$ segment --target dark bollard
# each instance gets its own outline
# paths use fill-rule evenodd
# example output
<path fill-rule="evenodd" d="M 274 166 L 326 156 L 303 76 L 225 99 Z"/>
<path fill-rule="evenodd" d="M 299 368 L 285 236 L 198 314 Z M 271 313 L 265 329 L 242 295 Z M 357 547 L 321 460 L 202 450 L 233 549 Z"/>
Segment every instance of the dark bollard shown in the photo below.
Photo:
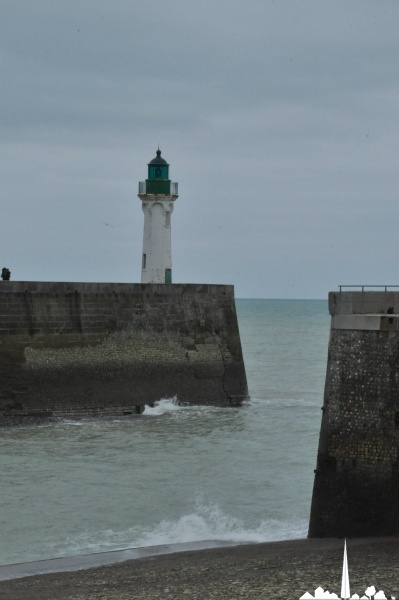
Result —
<path fill-rule="evenodd" d="M 3 281 L 10 280 L 11 272 L 8 268 L 4 267 L 3 266 L 1 276 L 3 280 Z"/>

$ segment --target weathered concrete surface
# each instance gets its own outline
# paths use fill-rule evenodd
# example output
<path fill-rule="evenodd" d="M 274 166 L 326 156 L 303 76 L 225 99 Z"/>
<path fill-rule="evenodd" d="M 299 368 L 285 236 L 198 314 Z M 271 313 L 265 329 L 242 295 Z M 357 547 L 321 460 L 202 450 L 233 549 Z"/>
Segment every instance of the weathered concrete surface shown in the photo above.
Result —
<path fill-rule="evenodd" d="M 0 282 L 0 421 L 7 423 L 23 417 L 127 414 L 139 411 L 144 405 L 165 397 L 177 396 L 179 401 L 202 404 L 237 405 L 247 396 L 247 384 L 236 315 L 233 286 L 211 285 L 182 285 L 20 282 Z"/>
<path fill-rule="evenodd" d="M 399 311 L 399 293 L 354 293 L 330 293 L 329 304 L 332 318 L 323 412 L 309 530 L 309 537 L 399 535 L 399 345 L 398 314 L 392 311 Z M 373 310 L 368 316 L 365 310 Z"/>
<path fill-rule="evenodd" d="M 58 573 L 0 582 L 0 597 L 4 600 L 224 600 L 240 599 L 253 600 L 295 600 L 308 590 L 312 595 L 318 586 L 340 595 L 342 570 L 343 540 L 324 540 L 300 540 L 205 550 L 139 559 L 109 566 L 69 573 Z M 366 589 L 371 585 L 383 590 L 387 598 L 399 595 L 399 539 L 376 539 L 347 540 L 351 592 L 363 596 Z"/>
<path fill-rule="evenodd" d="M 345 315 L 368 314 L 399 314 L 399 291 L 363 291 L 331 292 L 329 295 L 329 311 L 331 315 L 345 314 Z"/>

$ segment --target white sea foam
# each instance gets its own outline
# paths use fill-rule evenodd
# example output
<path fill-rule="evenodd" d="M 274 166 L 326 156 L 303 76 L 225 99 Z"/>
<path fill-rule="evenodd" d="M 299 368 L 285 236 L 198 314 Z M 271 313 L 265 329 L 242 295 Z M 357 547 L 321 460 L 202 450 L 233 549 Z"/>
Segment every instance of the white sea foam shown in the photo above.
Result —
<path fill-rule="evenodd" d="M 68 539 L 66 545 L 63 545 L 63 555 L 81 554 L 125 549 L 208 541 L 228 544 L 233 543 L 258 543 L 307 537 L 307 521 L 301 519 L 286 521 L 275 519 L 265 519 L 252 526 L 245 524 L 243 520 L 226 514 L 216 505 L 202 505 L 198 504 L 193 512 L 186 514 L 175 520 L 163 520 L 149 528 L 132 527 L 124 530 L 116 531 L 109 529 L 93 534 L 83 533 Z M 53 546 L 52 551 L 53 555 L 58 555 L 57 548 Z"/>
<path fill-rule="evenodd" d="M 145 416 L 153 416 L 172 415 L 179 412 L 180 413 L 189 412 L 192 417 L 194 417 L 202 413 L 208 414 L 212 411 L 220 411 L 225 409 L 215 406 L 199 405 L 188 403 L 180 403 L 176 395 L 175 397 L 161 399 L 155 402 L 153 407 L 146 405 L 144 413 Z"/>
<path fill-rule="evenodd" d="M 263 520 L 251 527 L 247 525 L 240 519 L 226 514 L 216 505 L 201 506 L 198 511 L 187 514 L 174 521 L 166 520 L 161 521 L 157 526 L 141 535 L 132 545 L 139 547 L 156 545 L 209 540 L 242 543 L 254 543 L 306 537 L 307 527 L 307 521 L 282 521 L 275 519 Z"/>
<path fill-rule="evenodd" d="M 186 406 L 180 405 L 178 401 L 177 396 L 170 398 L 164 398 L 156 401 L 152 407 L 147 405 L 146 405 L 144 413 L 145 416 L 158 416 L 173 412 L 180 411 L 188 407 Z"/>

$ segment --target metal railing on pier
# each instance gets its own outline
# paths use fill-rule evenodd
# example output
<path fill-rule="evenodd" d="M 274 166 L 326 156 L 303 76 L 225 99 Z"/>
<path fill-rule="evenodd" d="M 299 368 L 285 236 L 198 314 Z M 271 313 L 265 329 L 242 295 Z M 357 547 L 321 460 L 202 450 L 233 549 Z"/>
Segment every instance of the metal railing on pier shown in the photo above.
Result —
<path fill-rule="evenodd" d="M 370 288 L 374 289 L 373 290 L 377 288 L 382 290 L 386 292 L 391 290 L 393 288 L 397 288 L 399 291 L 399 285 L 339 285 L 340 294 L 343 288 L 348 288 L 347 291 L 351 291 L 355 287 L 357 291 L 360 288 L 362 292 L 368 291 L 372 291 Z"/>
<path fill-rule="evenodd" d="M 391 314 L 398 312 L 398 307 L 397 292 L 399 292 L 399 285 L 339 285 L 339 297 L 340 301 L 343 305 L 347 303 L 352 303 L 352 299 L 343 297 L 343 294 L 352 292 L 356 292 L 360 294 L 355 300 L 357 304 L 359 303 L 363 306 L 362 312 L 367 305 L 370 309 L 370 312 L 374 313 Z M 385 295 L 379 299 L 369 295 L 373 292 L 381 292 Z"/>

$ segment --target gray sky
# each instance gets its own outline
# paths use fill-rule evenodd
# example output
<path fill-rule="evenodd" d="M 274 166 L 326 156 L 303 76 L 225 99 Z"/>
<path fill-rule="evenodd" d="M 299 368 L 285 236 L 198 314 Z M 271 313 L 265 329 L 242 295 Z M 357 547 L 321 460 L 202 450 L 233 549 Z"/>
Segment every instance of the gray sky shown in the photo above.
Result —
<path fill-rule="evenodd" d="M 172 218 L 173 282 L 234 283 L 237 297 L 294 298 L 323 298 L 339 284 L 398 284 L 399 176 L 399 2 L 386 0 L 200 0 L 0 0 L 2 101 L 0 266 L 10 267 L 13 279 L 140 282 L 143 217 L 137 193 L 137 182 L 146 178 L 148 162 L 154 157 L 158 143 L 169 164 L 172 181 L 179 181 L 179 195 Z"/>

